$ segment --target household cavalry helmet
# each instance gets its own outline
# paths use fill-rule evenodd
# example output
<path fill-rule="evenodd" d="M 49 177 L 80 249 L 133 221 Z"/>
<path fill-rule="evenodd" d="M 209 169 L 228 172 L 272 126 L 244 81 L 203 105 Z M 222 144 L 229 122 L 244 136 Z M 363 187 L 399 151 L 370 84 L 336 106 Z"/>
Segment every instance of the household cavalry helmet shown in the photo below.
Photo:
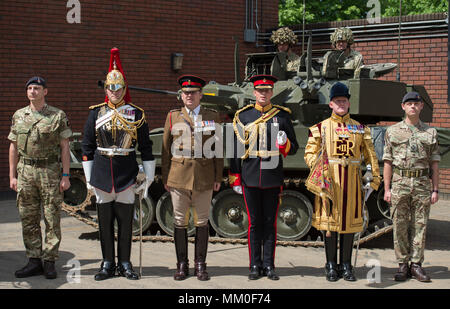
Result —
<path fill-rule="evenodd" d="M 283 27 L 276 30 L 277 31 L 272 31 L 272 35 L 271 35 L 270 39 L 275 45 L 288 44 L 291 46 L 295 46 L 297 44 L 298 40 L 297 36 L 295 34 L 292 30 L 287 27 Z"/>
<path fill-rule="evenodd" d="M 122 99 L 127 103 L 131 101 L 127 84 L 122 66 L 120 59 L 120 54 L 118 48 L 112 48 L 111 51 L 109 70 L 109 72 L 106 77 L 106 80 L 104 85 L 105 89 L 108 89 L 112 91 L 117 91 L 122 88 L 126 88 L 122 95 Z M 106 96 L 106 103 L 108 99 Z"/>
<path fill-rule="evenodd" d="M 335 47 L 337 42 L 340 41 L 346 41 L 348 45 L 352 45 L 354 42 L 353 34 L 351 30 L 351 29 L 345 27 L 341 27 L 339 28 L 338 28 L 331 34 L 330 39 L 331 42 L 333 47 Z"/>

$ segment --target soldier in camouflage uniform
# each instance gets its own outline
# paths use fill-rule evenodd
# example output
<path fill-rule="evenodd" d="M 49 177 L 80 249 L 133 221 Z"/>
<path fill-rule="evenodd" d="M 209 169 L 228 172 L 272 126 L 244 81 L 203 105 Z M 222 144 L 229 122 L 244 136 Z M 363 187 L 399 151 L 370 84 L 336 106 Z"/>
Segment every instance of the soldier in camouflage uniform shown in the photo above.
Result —
<path fill-rule="evenodd" d="M 396 258 L 400 266 L 394 277 L 395 281 L 405 281 L 410 276 L 422 282 L 427 282 L 431 281 L 421 266 L 424 259 L 425 238 L 427 221 L 429 217 L 430 206 L 438 201 L 438 163 L 440 159 L 438 147 L 436 130 L 421 122 L 419 118 L 423 105 L 420 95 L 416 92 L 407 92 L 402 101 L 402 108 L 405 112 L 406 116 L 404 120 L 388 128 L 385 136 L 384 161 L 385 201 L 392 203 L 391 213 L 393 218 L 394 236 L 394 247 Z M 430 185 L 430 167 L 432 173 Z"/>
<path fill-rule="evenodd" d="M 15 272 L 15 277 L 20 278 L 43 274 L 48 279 L 54 279 L 57 275 L 54 264 L 58 256 L 58 250 L 61 240 L 60 217 L 60 208 L 63 198 L 63 191 L 70 187 L 69 174 L 70 165 L 69 138 L 72 134 L 66 115 L 63 111 L 46 104 L 45 97 L 47 93 L 46 81 L 41 77 L 33 77 L 26 84 L 27 95 L 30 103 L 27 107 L 17 110 L 13 116 L 11 130 L 8 138 L 11 142 L 9 152 L 10 187 L 17 192 L 17 205 L 22 223 L 23 239 L 29 261 L 26 266 Z M 40 224 L 41 213 L 43 207 L 45 227 L 45 242 L 43 248 Z M 40 259 L 44 258 L 44 266 Z"/>
<path fill-rule="evenodd" d="M 300 57 L 292 51 L 292 47 L 296 45 L 298 41 L 297 37 L 293 31 L 287 27 L 284 27 L 272 32 L 270 39 L 277 47 L 277 52 L 281 52 L 286 53 L 287 58 L 286 61 L 286 70 L 289 72 L 297 72 L 300 64 Z"/>
<path fill-rule="evenodd" d="M 353 69 L 355 78 L 359 77 L 361 67 L 364 63 L 362 54 L 352 49 L 351 46 L 354 42 L 353 34 L 350 28 L 343 27 L 341 28 L 337 28 L 334 32 L 330 37 L 330 41 L 334 50 L 327 52 L 324 57 L 323 69 L 322 70 L 322 75 L 325 76 L 329 61 L 337 61 L 339 64 L 339 66 L 345 69 Z M 337 58 L 333 57 L 337 54 L 339 55 Z"/>

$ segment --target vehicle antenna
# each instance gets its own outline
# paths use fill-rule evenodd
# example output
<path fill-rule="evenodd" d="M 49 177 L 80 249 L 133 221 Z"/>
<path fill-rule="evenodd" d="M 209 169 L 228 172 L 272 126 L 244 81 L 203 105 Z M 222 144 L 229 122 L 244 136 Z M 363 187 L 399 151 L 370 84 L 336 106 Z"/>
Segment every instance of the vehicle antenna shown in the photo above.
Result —
<path fill-rule="evenodd" d="M 304 48 L 305 32 L 305 8 L 306 8 L 305 4 L 305 0 L 303 0 L 303 22 L 302 39 L 302 56 L 304 52 Z"/>

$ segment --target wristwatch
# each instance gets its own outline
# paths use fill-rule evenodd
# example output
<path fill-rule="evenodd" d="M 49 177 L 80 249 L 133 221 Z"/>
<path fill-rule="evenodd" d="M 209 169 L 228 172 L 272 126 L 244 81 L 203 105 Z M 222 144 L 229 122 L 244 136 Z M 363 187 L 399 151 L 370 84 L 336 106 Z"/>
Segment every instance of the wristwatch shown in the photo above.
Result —
<path fill-rule="evenodd" d="M 434 193 L 434 192 L 439 193 L 439 192 L 440 191 L 436 190 L 431 191 Z"/>

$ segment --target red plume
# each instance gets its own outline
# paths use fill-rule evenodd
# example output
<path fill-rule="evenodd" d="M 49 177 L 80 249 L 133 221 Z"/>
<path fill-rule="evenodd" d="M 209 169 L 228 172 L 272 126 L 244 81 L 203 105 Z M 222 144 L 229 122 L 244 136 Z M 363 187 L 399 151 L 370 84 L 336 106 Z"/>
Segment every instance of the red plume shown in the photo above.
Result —
<path fill-rule="evenodd" d="M 126 93 L 124 97 L 125 104 L 131 102 L 131 99 L 129 91 L 128 86 L 127 80 L 125 75 L 123 69 L 120 59 L 120 53 L 118 48 L 115 47 L 111 49 L 111 53 L 110 60 L 109 69 L 108 73 L 112 71 L 114 68 L 114 61 L 118 70 L 120 71 L 124 78 L 126 85 Z M 106 95 L 105 102 L 109 101 L 108 100 L 108 97 Z"/>

